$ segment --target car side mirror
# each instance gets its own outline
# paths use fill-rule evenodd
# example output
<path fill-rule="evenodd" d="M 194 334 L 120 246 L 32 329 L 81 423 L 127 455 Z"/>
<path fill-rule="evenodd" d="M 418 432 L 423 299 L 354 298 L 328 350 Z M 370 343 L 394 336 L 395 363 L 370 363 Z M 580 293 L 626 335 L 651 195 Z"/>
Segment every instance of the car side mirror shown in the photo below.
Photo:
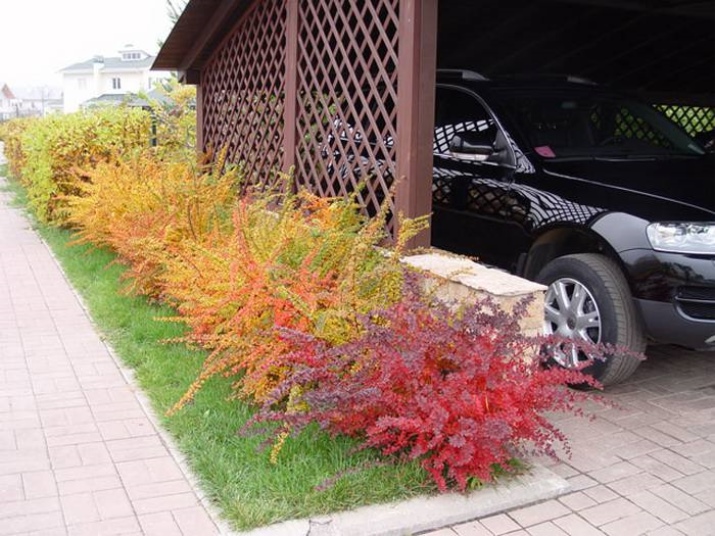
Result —
<path fill-rule="evenodd" d="M 454 135 L 449 142 L 449 151 L 458 158 L 482 161 L 493 155 L 494 151 L 495 135 L 494 130 L 489 129 L 481 131 L 477 131 L 461 132 Z"/>

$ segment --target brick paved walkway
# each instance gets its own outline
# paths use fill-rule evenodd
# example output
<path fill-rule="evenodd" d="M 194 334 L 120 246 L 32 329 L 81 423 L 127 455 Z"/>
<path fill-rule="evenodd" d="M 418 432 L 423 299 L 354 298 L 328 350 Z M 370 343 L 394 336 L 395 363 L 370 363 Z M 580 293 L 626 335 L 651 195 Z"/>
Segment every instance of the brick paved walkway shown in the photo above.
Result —
<path fill-rule="evenodd" d="M 163 437 L 157 430 L 138 397 L 93 328 L 83 308 L 49 252 L 18 211 L 7 207 L 8 195 L 0 191 L 0 535 L 84 536 L 111 535 L 204 536 L 221 532 L 209 515 Z"/>
<path fill-rule="evenodd" d="M 593 405 L 598 415 L 595 421 L 573 418 L 558 420 L 561 428 L 572 438 L 572 458 L 563 457 L 562 463 L 541 462 L 569 481 L 575 491 L 558 499 L 446 529 L 430 532 L 428 536 L 564 536 L 588 536 L 605 534 L 611 536 L 715 536 L 715 353 L 691 352 L 671 347 L 649 348 L 649 358 L 626 384 L 608 390 L 607 399 L 618 404 L 618 408 L 606 409 Z"/>

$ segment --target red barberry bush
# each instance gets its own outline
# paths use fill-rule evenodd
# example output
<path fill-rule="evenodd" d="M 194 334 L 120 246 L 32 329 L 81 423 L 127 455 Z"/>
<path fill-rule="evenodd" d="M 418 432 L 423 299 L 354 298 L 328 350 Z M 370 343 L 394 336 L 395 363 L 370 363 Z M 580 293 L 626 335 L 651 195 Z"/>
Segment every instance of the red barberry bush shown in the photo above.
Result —
<path fill-rule="evenodd" d="M 527 447 L 533 452 L 554 455 L 554 445 L 567 439 L 544 415 L 550 411 L 579 412 L 577 402 L 585 394 L 565 388 L 567 384 L 595 384 L 579 371 L 543 367 L 542 338 L 522 336 L 518 321 L 525 314 L 526 301 L 508 315 L 486 300 L 466 307 L 457 316 L 446 304 L 427 300 L 412 277 L 406 281 L 403 298 L 393 306 L 363 317 L 362 335 L 354 341 L 335 346 L 303 333 L 284 331 L 283 339 L 293 350 L 284 358 L 292 367 L 250 424 L 263 431 L 267 423 L 279 423 L 274 430 L 279 443 L 288 431 L 295 434 L 314 421 L 332 434 L 345 434 L 361 439 L 363 448 L 373 447 L 385 455 L 418 459 L 440 489 L 466 489 L 472 478 L 490 482 L 496 469 L 511 471 L 513 458 Z"/>

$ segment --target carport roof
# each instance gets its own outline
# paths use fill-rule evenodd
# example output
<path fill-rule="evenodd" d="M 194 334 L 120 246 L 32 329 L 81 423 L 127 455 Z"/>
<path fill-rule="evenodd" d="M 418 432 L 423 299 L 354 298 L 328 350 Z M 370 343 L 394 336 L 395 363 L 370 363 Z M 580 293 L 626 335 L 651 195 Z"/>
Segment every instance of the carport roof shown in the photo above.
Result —
<path fill-rule="evenodd" d="M 713 104 L 715 83 L 715 0 L 537 0 L 527 3 L 510 0 L 442 0 L 440 14 L 439 67 L 473 68 L 489 76 L 508 74 L 570 73 L 588 77 L 598 82 L 629 90 L 659 94 L 670 101 L 685 100 L 689 102 L 701 101 Z M 153 69 L 176 70 L 189 73 L 202 67 L 218 43 L 252 2 L 248 0 L 190 0 L 154 63 Z"/>

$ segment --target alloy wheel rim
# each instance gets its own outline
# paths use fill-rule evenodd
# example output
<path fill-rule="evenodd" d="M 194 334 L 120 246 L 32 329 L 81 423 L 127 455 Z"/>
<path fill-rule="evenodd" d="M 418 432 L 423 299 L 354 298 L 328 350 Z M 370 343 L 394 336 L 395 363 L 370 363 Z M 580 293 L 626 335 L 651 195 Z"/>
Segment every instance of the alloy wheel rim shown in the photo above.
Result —
<path fill-rule="evenodd" d="M 555 335 L 563 337 L 597 344 L 601 342 L 602 326 L 600 310 L 596 301 L 589 289 L 577 280 L 569 278 L 561 278 L 551 283 L 548 288 L 545 299 L 545 311 L 544 330 L 547 335 Z M 575 345 L 562 344 L 553 350 L 553 359 L 560 365 L 567 368 L 576 368 L 589 358 Z"/>

